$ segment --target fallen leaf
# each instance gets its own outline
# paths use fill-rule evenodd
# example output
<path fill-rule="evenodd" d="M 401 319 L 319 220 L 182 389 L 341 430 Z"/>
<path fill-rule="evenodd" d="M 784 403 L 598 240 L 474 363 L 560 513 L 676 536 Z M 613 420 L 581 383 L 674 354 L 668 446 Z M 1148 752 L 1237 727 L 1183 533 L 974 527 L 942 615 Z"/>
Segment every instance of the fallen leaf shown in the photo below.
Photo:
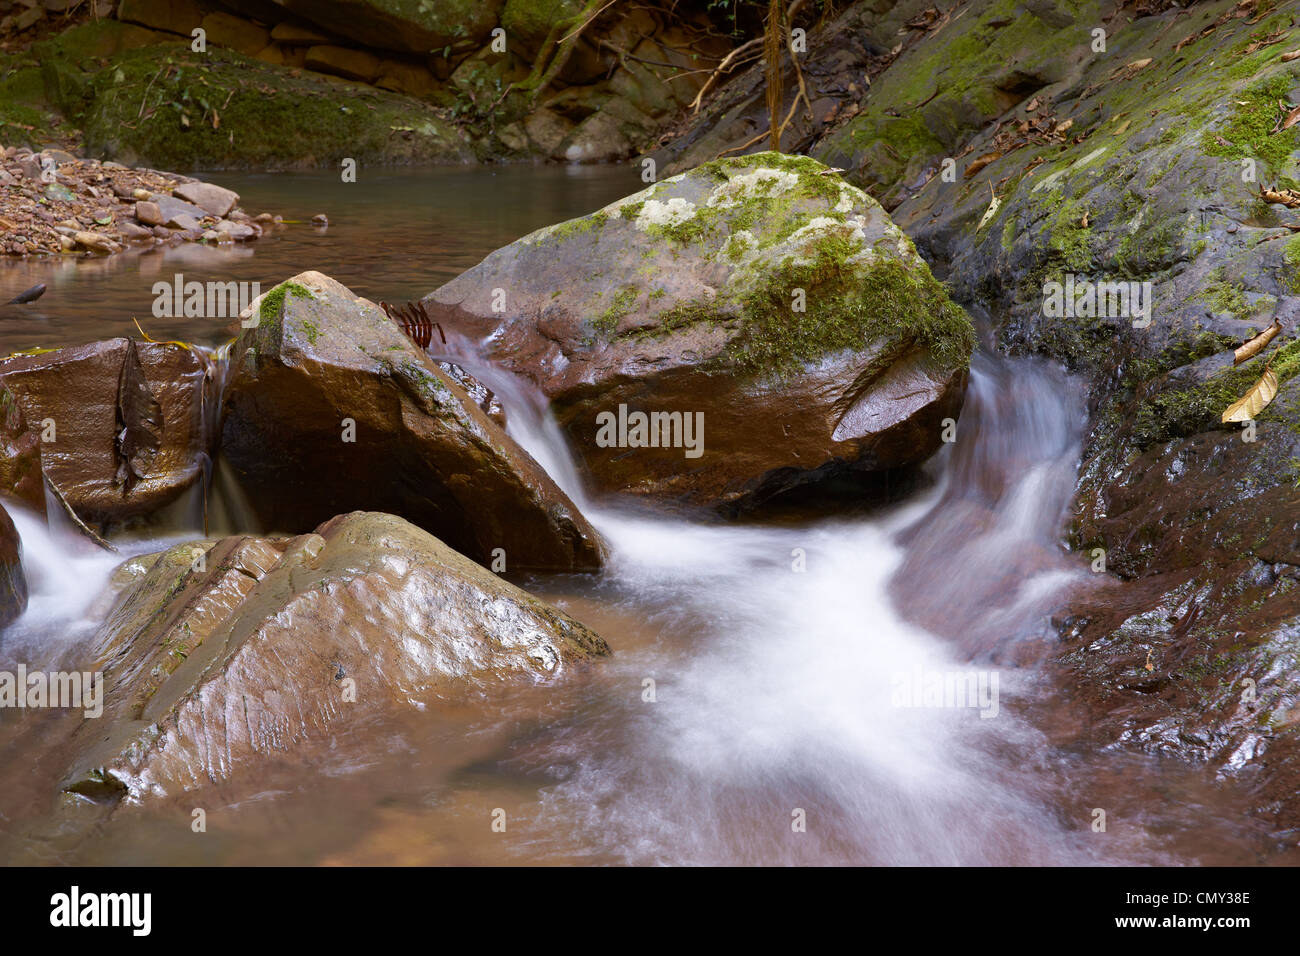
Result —
<path fill-rule="evenodd" d="M 1035 111 L 1041 103 L 1038 97 L 1033 97 L 1026 106 L 1026 112 L 1031 113 Z"/>
<path fill-rule="evenodd" d="M 1300 59 L 1300 49 L 1283 54 L 1280 58 L 1282 62 L 1290 62 L 1297 59 Z"/>
<path fill-rule="evenodd" d="M 1074 125 L 1074 120 L 1071 118 L 1060 123 L 1054 128 L 1053 132 L 1059 136 L 1069 130 Z"/>
<path fill-rule="evenodd" d="M 161 443 L 163 423 L 161 407 L 145 379 L 134 340 L 128 337 L 126 351 L 119 377 L 116 412 L 117 427 L 114 443 L 118 464 L 113 484 L 123 487 L 125 493 L 129 493 L 136 482 L 147 475 Z"/>
<path fill-rule="evenodd" d="M 1261 197 L 1265 202 L 1273 204 L 1281 204 L 1289 208 L 1300 208 L 1300 193 L 1290 189 L 1277 190 L 1273 189 L 1266 189 L 1261 186 L 1260 193 Z"/>
<path fill-rule="evenodd" d="M 1113 135 L 1121 135 L 1130 127 L 1131 120 L 1126 119 L 1122 124 L 1115 129 Z"/>
<path fill-rule="evenodd" d="M 1001 204 L 1001 200 L 993 193 L 991 183 L 990 190 L 992 196 L 990 204 L 986 211 L 978 223 L 976 229 L 977 232 L 990 222 L 996 214 Z"/>
<path fill-rule="evenodd" d="M 1271 132 L 1273 134 L 1287 130 L 1298 121 L 1300 121 L 1300 105 L 1288 111 L 1280 120 Z"/>
<path fill-rule="evenodd" d="M 1283 329 L 1279 321 L 1275 320 L 1271 326 L 1246 341 L 1234 351 L 1234 365 L 1238 365 L 1248 360 L 1261 352 Z"/>
<path fill-rule="evenodd" d="M 1255 419 L 1257 415 L 1265 409 L 1277 394 L 1278 384 L 1276 375 L 1271 368 L 1265 370 L 1264 374 L 1247 392 L 1244 396 L 1224 411 L 1221 419 L 1222 423 L 1243 422 Z"/>
<path fill-rule="evenodd" d="M 1003 154 L 999 151 L 993 151 L 984 154 L 971 161 L 967 166 L 964 174 L 964 178 L 969 178 L 973 176 L 986 166 L 1000 158 Z"/>

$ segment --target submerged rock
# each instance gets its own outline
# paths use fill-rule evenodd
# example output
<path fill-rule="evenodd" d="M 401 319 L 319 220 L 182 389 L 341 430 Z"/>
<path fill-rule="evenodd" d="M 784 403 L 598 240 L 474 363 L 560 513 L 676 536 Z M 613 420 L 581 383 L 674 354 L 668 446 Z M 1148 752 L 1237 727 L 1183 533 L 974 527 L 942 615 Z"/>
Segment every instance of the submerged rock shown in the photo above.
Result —
<path fill-rule="evenodd" d="M 28 597 L 27 587 L 21 564 L 21 541 L 12 520 L 4 507 L 0 504 L 0 627 L 4 627 L 20 615 L 26 609 Z"/>
<path fill-rule="evenodd" d="M 878 204 L 814 160 L 771 153 L 712 162 L 621 200 L 590 216 L 540 230 L 498 251 L 424 300 L 432 316 L 481 340 L 489 357 L 540 386 L 599 487 L 730 509 L 750 507 L 812 482 L 884 472 L 920 463 L 939 447 L 944 420 L 959 414 L 973 341 L 972 325 Z"/>
<path fill-rule="evenodd" d="M 484 412 L 467 393 L 374 304 L 320 273 L 306 272 L 276 287 L 256 302 L 258 325 L 245 330 L 233 348 L 224 404 L 221 449 L 266 527 L 300 533 L 339 513 L 360 509 L 398 513 L 483 564 L 503 557 L 507 568 L 594 569 L 602 562 L 599 536 L 543 469 Z"/>
<path fill-rule="evenodd" d="M 45 504 L 37 466 L 84 521 L 108 524 L 146 515 L 169 503 L 201 479 L 210 456 L 211 423 L 204 420 L 206 395 L 214 388 L 206 362 L 189 348 L 173 344 L 140 342 L 119 338 L 86 345 L 0 359 L 0 384 L 22 417 L 5 418 L 4 441 L 23 453 L 16 463 L 6 462 L 3 490 L 39 508 Z"/>
<path fill-rule="evenodd" d="M 62 789 L 95 797 L 163 795 L 229 779 L 278 753 L 310 764 L 327 758 L 335 735 L 349 724 L 443 701 L 456 702 L 498 692 L 513 681 L 553 682 L 568 666 L 609 653 L 606 643 L 582 624 L 482 568 L 423 531 L 390 514 L 356 513 L 333 518 L 310 534 L 278 540 L 242 536 L 185 545 L 127 562 L 116 577 L 124 591 L 95 637 L 84 670 L 104 672 L 103 716 L 81 721 L 65 746 L 70 768 Z"/>

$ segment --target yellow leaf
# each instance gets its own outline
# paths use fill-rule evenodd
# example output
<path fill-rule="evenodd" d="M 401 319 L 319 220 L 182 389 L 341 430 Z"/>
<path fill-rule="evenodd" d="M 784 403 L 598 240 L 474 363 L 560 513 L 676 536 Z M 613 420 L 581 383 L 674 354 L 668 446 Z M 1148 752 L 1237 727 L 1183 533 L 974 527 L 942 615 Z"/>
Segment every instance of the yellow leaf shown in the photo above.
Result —
<path fill-rule="evenodd" d="M 997 213 L 1002 201 L 993 193 L 990 204 L 977 225 L 976 232 L 977 232 L 990 222 Z M 990 183 L 991 194 L 992 188 Z"/>
<path fill-rule="evenodd" d="M 1278 382 L 1275 373 L 1270 369 L 1266 369 L 1263 375 L 1244 396 L 1224 411 L 1221 421 L 1225 423 L 1250 421 L 1266 408 L 1276 395 L 1278 390 Z"/>

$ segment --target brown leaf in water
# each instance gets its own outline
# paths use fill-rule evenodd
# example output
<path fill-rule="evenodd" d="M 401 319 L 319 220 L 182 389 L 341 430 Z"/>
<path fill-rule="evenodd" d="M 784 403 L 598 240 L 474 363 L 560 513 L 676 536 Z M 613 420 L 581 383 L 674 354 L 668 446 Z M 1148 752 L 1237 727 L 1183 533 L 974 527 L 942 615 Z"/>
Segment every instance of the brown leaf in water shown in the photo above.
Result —
<path fill-rule="evenodd" d="M 1234 351 L 1234 365 L 1238 365 L 1252 358 L 1264 349 L 1283 329 L 1279 321 L 1275 320 L 1271 326 L 1246 341 Z"/>
<path fill-rule="evenodd" d="M 123 487 L 125 493 L 129 493 L 136 482 L 145 477 L 161 444 L 163 425 L 162 409 L 145 379 L 134 340 L 129 338 L 119 378 L 116 411 L 116 430 L 114 445 L 118 463 L 114 484 Z"/>
<path fill-rule="evenodd" d="M 964 174 L 964 178 L 969 178 L 973 176 L 986 166 L 1000 158 L 1003 154 L 999 151 L 995 150 L 984 154 L 971 161 L 967 166 Z"/>
<path fill-rule="evenodd" d="M 1278 390 L 1278 383 L 1276 375 L 1271 369 L 1266 369 L 1263 375 L 1247 392 L 1244 396 L 1224 411 L 1221 419 L 1222 423 L 1241 422 L 1255 419 L 1258 414 L 1266 408 L 1276 395 Z"/>

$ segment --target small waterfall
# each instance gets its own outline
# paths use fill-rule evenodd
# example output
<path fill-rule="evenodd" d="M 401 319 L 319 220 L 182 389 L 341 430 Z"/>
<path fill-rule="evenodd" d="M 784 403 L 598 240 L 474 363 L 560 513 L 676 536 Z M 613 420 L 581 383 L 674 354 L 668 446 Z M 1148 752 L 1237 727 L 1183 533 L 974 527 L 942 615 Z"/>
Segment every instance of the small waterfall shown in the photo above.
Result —
<path fill-rule="evenodd" d="M 1076 830 L 1063 827 L 1055 812 L 1039 736 L 1008 704 L 1033 688 L 1033 674 L 992 663 L 993 648 L 1039 628 L 1074 574 L 1055 542 L 1073 484 L 1081 426 L 1079 393 L 1063 374 L 1044 363 L 976 355 L 958 440 L 928 463 L 935 481 L 926 493 L 875 517 L 816 521 L 803 527 L 699 523 L 596 504 L 584 493 L 570 451 L 537 390 L 476 358 L 461 344 L 453 358 L 503 397 L 512 436 L 558 480 L 611 545 L 611 565 L 592 587 L 529 581 L 544 596 L 613 605 L 644 622 L 641 643 L 617 648 L 584 712 L 600 726 L 571 726 L 521 759 L 529 765 L 566 768 L 564 781 L 545 789 L 532 852 L 573 853 L 567 833 L 596 834 L 594 856 L 634 863 L 1058 863 L 1092 861 Z M 941 674 L 993 678 L 1002 697 L 995 717 L 973 709 L 900 705 L 900 689 Z M 792 813 L 808 819 L 806 833 L 792 832 Z M 641 697 L 647 679 L 655 683 L 655 703 Z"/>

